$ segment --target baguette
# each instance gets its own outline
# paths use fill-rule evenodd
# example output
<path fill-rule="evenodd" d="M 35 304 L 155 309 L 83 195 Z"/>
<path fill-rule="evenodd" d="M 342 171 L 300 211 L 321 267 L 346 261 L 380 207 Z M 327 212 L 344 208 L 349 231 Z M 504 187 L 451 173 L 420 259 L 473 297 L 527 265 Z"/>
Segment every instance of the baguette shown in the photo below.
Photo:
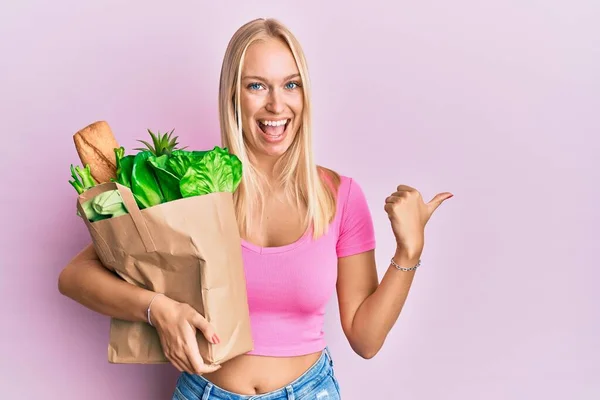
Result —
<path fill-rule="evenodd" d="M 116 157 L 114 149 L 120 147 L 113 134 L 111 129 L 107 122 L 103 121 L 97 121 L 78 131 L 73 137 L 76 149 L 80 159 L 84 166 L 88 164 L 90 165 L 91 174 L 98 184 L 108 182 L 110 182 L 111 178 L 116 178 Z"/>

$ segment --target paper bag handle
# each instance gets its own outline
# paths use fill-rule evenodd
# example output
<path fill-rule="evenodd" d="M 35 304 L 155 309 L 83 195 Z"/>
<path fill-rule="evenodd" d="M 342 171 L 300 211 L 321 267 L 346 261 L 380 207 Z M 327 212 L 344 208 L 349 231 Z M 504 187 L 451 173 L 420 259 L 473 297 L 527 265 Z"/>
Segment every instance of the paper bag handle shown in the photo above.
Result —
<path fill-rule="evenodd" d="M 89 189 L 77 197 L 77 207 L 88 228 L 95 231 L 94 227 L 85 214 L 82 204 L 100 194 L 112 190 L 118 190 L 123 200 L 124 205 L 132 219 L 147 252 L 151 252 L 156 250 L 155 244 L 146 223 L 145 219 L 140 210 L 130 189 L 125 186 L 115 182 L 106 182 Z M 103 243 L 99 245 L 104 247 L 105 254 L 109 254 L 112 259 L 112 253 L 108 248 L 107 244 L 102 240 Z"/>

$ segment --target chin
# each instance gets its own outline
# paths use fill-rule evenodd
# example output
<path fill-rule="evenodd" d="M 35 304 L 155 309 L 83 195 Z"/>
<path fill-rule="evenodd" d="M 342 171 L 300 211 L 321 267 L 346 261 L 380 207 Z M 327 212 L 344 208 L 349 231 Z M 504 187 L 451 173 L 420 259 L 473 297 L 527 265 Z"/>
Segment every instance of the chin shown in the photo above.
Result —
<path fill-rule="evenodd" d="M 284 155 L 289 147 L 288 145 L 287 147 L 283 148 L 272 149 L 270 148 L 263 149 L 263 154 L 271 158 L 278 158 Z"/>
<path fill-rule="evenodd" d="M 290 147 L 291 143 L 285 142 L 275 144 L 271 143 L 265 143 L 261 141 L 257 147 L 258 153 L 265 156 L 272 158 L 278 158 L 285 154 Z"/>
<path fill-rule="evenodd" d="M 282 156 L 290 147 L 297 132 L 297 128 L 291 119 L 285 124 L 285 129 L 280 133 L 276 135 L 269 134 L 262 129 L 259 122 L 255 121 L 253 132 L 253 136 L 255 141 L 256 147 L 259 153 L 265 156 L 278 158 Z"/>

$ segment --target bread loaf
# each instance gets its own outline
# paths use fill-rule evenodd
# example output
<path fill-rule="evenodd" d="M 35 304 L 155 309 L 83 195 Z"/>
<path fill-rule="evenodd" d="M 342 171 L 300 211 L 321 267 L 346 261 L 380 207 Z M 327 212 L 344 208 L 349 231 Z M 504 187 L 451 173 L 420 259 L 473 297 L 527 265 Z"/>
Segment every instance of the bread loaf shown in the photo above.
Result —
<path fill-rule="evenodd" d="M 91 173 L 98 184 L 108 182 L 113 178 L 116 178 L 116 157 L 114 149 L 119 147 L 118 143 L 114 136 L 110 127 L 106 121 L 98 121 L 91 124 L 74 134 L 73 139 L 80 159 L 84 166 L 90 164 Z"/>

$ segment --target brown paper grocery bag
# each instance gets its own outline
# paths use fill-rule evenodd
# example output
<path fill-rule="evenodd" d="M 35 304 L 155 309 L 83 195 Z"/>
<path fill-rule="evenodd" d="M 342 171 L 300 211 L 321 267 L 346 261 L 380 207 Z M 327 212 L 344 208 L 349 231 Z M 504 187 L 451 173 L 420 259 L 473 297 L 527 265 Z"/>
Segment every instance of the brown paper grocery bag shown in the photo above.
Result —
<path fill-rule="evenodd" d="M 109 182 L 91 188 L 78 196 L 77 207 L 87 226 L 99 257 L 106 268 L 114 271 L 129 283 L 162 293 L 177 301 L 187 303 L 193 307 L 213 325 L 221 340 L 219 344 L 210 344 L 198 330 L 197 339 L 201 355 L 207 364 L 220 364 L 253 349 L 240 237 L 235 217 L 232 193 L 224 192 L 185 198 L 140 210 L 130 189 L 117 183 Z M 133 322 L 111 318 L 108 358 L 110 363 L 164 363 L 168 361 L 164 355 L 156 329 L 145 322 Z M 120 193 L 128 214 L 90 223 L 85 216 L 82 204 L 103 192 L 115 189 Z"/>

